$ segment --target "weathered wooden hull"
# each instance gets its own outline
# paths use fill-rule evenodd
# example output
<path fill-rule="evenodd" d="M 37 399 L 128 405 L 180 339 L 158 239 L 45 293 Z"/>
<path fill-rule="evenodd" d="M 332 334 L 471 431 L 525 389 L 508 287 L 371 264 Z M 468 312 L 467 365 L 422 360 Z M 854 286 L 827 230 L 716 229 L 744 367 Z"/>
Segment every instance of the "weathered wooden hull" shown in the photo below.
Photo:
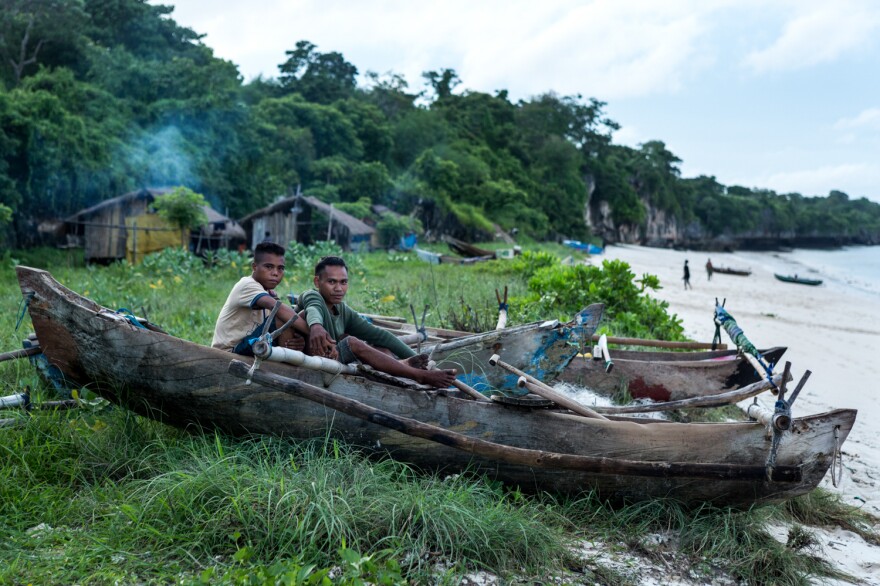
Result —
<path fill-rule="evenodd" d="M 609 374 L 604 371 L 604 361 L 580 358 L 573 359 L 560 375 L 559 380 L 586 387 L 600 393 L 610 395 L 626 389 L 634 399 L 650 399 L 654 401 L 674 401 L 717 394 L 727 390 L 740 388 L 758 381 L 761 377 L 744 357 L 731 356 L 727 358 L 703 360 L 643 360 L 618 357 L 618 353 L 627 356 L 642 354 L 637 352 L 620 352 L 612 351 L 613 367 Z M 779 347 L 770 349 L 762 353 L 767 362 L 776 363 L 786 348 Z M 669 353 L 644 353 L 649 354 L 673 354 Z"/>
<path fill-rule="evenodd" d="M 22 292 L 30 298 L 28 309 L 46 358 L 72 379 L 88 385 L 106 398 L 150 417 L 176 425 L 220 429 L 234 434 L 253 433 L 279 434 L 297 438 L 340 438 L 422 468 L 455 471 L 470 469 L 527 489 L 574 493 L 594 489 L 607 498 L 641 500 L 665 496 L 696 505 L 711 501 L 721 505 L 743 506 L 778 501 L 808 492 L 818 484 L 853 425 L 857 411 L 844 409 L 797 419 L 779 442 L 776 465 L 789 471 L 788 481 L 768 481 L 761 472 L 772 445 L 764 427 L 756 423 L 688 424 L 629 420 L 596 420 L 548 410 L 531 410 L 463 398 L 453 391 L 421 390 L 350 375 L 337 376 L 325 385 L 322 374 L 282 364 L 264 363 L 261 370 L 326 388 L 333 393 L 385 411 L 499 445 L 573 456 L 602 457 L 600 472 L 551 467 L 554 457 L 531 466 L 480 456 L 435 442 L 416 438 L 260 384 L 248 385 L 226 372 L 233 355 L 136 326 L 96 304 L 62 287 L 44 271 L 17 267 Z M 619 473 L 626 461 L 656 464 L 652 470 L 635 474 Z M 713 463 L 734 473 L 712 474 L 699 467 Z"/>
<path fill-rule="evenodd" d="M 604 308 L 603 304 L 594 304 L 582 310 L 571 322 L 560 324 L 556 321 L 539 322 L 476 334 L 421 348 L 442 368 L 456 368 L 460 372 L 459 379 L 480 391 L 487 391 L 493 389 L 517 390 L 517 377 L 502 369 L 489 365 L 489 358 L 496 353 L 506 362 L 544 382 L 552 381 L 564 371 L 567 366 L 578 353 L 584 341 L 590 339 L 601 318 Z"/>
<path fill-rule="evenodd" d="M 495 256 L 469 257 L 459 257 L 437 253 L 416 248 L 414 249 L 419 259 L 430 264 L 470 265 L 475 263 L 493 259 Z"/>
<path fill-rule="evenodd" d="M 468 243 L 445 235 L 444 240 L 452 251 L 464 257 L 481 257 L 489 259 L 493 259 L 497 256 L 494 251 L 479 248 Z"/>
<path fill-rule="evenodd" d="M 713 273 L 726 274 L 740 276 L 751 276 L 751 270 L 743 270 L 724 267 L 713 267 Z"/>
<path fill-rule="evenodd" d="M 612 354 L 612 359 L 646 360 L 651 361 L 686 361 L 699 360 L 732 359 L 740 352 L 736 349 L 693 351 L 686 351 L 622 350 L 616 348 L 611 350 Z M 763 353 L 770 352 L 777 350 L 780 357 L 787 347 L 774 347 L 766 350 L 759 350 Z"/>

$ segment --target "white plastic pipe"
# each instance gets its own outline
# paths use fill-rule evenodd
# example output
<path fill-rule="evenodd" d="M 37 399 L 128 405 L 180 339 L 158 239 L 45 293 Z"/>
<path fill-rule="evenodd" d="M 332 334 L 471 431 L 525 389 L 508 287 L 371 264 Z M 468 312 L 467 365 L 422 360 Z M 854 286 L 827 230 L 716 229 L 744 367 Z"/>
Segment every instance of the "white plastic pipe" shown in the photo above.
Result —
<path fill-rule="evenodd" d="M 29 396 L 25 393 L 21 393 L 19 394 L 15 394 L 3 397 L 0 397 L 0 409 L 12 408 L 22 406 L 26 404 Z"/>
<path fill-rule="evenodd" d="M 307 355 L 300 351 L 290 349 L 281 347 L 271 347 L 271 353 L 264 360 L 287 363 L 306 368 L 332 374 L 357 374 L 357 367 L 354 365 L 345 365 L 338 361 L 323 357 L 313 356 Z"/>

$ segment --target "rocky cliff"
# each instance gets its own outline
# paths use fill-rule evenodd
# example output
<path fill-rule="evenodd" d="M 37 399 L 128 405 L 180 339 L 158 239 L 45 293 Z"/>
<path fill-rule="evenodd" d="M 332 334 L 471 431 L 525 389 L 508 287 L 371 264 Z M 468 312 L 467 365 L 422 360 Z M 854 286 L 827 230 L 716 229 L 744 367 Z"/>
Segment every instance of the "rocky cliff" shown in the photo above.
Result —
<path fill-rule="evenodd" d="M 854 244 L 867 245 L 880 245 L 880 237 L 876 234 L 799 234 L 792 231 L 758 230 L 725 233 L 717 235 L 709 234 L 698 221 L 683 222 L 667 212 L 653 206 L 645 199 L 641 199 L 646 211 L 646 218 L 643 224 L 614 224 L 611 207 L 608 202 L 590 199 L 585 207 L 585 220 L 592 233 L 610 243 L 629 243 L 656 247 L 683 248 L 712 251 L 753 250 L 771 250 L 796 247 L 805 248 L 828 248 Z"/>

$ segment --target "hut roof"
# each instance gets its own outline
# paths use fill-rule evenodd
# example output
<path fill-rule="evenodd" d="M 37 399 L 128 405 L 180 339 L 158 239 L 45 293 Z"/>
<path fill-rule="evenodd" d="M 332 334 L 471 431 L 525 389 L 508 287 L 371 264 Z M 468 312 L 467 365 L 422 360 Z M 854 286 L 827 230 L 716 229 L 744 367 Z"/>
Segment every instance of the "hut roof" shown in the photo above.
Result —
<path fill-rule="evenodd" d="M 64 219 L 64 223 L 74 223 L 81 222 L 104 209 L 119 204 L 127 203 L 141 199 L 147 199 L 151 201 L 172 191 L 168 188 L 145 188 L 127 193 L 101 202 L 95 205 L 80 211 Z M 232 219 L 218 212 L 209 206 L 201 206 L 207 217 L 207 224 L 218 223 L 222 222 L 227 223 L 228 228 L 237 235 L 244 237 L 244 230 Z"/>
<path fill-rule="evenodd" d="M 307 205 L 329 216 L 331 206 L 313 196 L 294 195 L 283 199 L 248 215 L 239 220 L 240 224 L 245 224 L 259 217 L 276 213 L 289 211 L 297 205 Z M 376 231 L 362 221 L 340 210 L 333 208 L 332 217 L 334 222 L 344 225 L 352 235 L 371 235 Z"/>
<path fill-rule="evenodd" d="M 141 199 L 154 199 L 159 196 L 167 193 L 171 190 L 165 188 L 157 189 L 142 189 L 134 191 L 106 200 L 88 208 L 82 210 L 64 219 L 64 222 L 74 223 L 83 220 L 104 209 L 115 205 Z"/>

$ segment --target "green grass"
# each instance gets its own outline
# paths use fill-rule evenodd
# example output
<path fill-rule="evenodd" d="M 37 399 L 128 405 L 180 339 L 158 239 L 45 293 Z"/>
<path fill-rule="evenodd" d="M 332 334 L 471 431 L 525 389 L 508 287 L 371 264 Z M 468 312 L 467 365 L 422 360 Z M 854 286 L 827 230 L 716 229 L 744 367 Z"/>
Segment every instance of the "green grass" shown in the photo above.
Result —
<path fill-rule="evenodd" d="M 331 583 L 458 583 L 469 570 L 484 569 L 514 583 L 539 582 L 551 574 L 573 583 L 631 584 L 625 572 L 573 556 L 571 546 L 584 539 L 624 544 L 640 554 L 657 560 L 669 553 L 644 538 L 660 531 L 673 537 L 674 553 L 695 567 L 720 568 L 748 583 L 802 584 L 812 576 L 835 576 L 833 569 L 812 550 L 809 526 L 842 525 L 877 544 L 871 518 L 820 490 L 782 505 L 744 512 L 709 508 L 693 511 L 667 501 L 611 506 L 592 495 L 563 501 L 550 495 L 526 495 L 470 474 L 447 478 L 424 474 L 397 462 L 367 460 L 352 447 L 332 441 L 297 442 L 275 437 L 232 437 L 181 431 L 99 403 L 70 411 L 24 413 L 7 410 L 0 417 L 18 419 L 20 426 L 0 428 L 0 583 L 28 584 L 203 583 L 222 584 Z M 171 251 L 139 266 L 82 267 L 53 251 L 12 255 L 32 265 L 48 267 L 61 282 L 109 307 L 129 307 L 176 335 L 206 344 L 210 339 L 216 314 L 233 282 L 249 270 L 241 258 L 227 257 L 210 270 Z M 444 327 L 470 307 L 474 325 L 495 320 L 495 289 L 508 285 L 512 296 L 526 292 L 526 283 L 500 262 L 484 269 L 424 265 L 408 255 L 377 253 L 352 263 L 351 303 L 364 311 L 408 316 L 409 306 L 431 305 L 428 325 Z M 31 327 L 27 316 L 15 331 L 21 297 L 9 255 L 0 261 L 0 351 L 18 348 Z M 31 388 L 37 400 L 54 397 L 42 385 L 26 359 L 0 363 L 2 395 Z M 308 255 L 321 252 L 304 250 L 279 292 L 298 292 L 309 286 Z M 790 524 L 789 543 L 778 543 L 765 531 L 768 523 Z"/>

